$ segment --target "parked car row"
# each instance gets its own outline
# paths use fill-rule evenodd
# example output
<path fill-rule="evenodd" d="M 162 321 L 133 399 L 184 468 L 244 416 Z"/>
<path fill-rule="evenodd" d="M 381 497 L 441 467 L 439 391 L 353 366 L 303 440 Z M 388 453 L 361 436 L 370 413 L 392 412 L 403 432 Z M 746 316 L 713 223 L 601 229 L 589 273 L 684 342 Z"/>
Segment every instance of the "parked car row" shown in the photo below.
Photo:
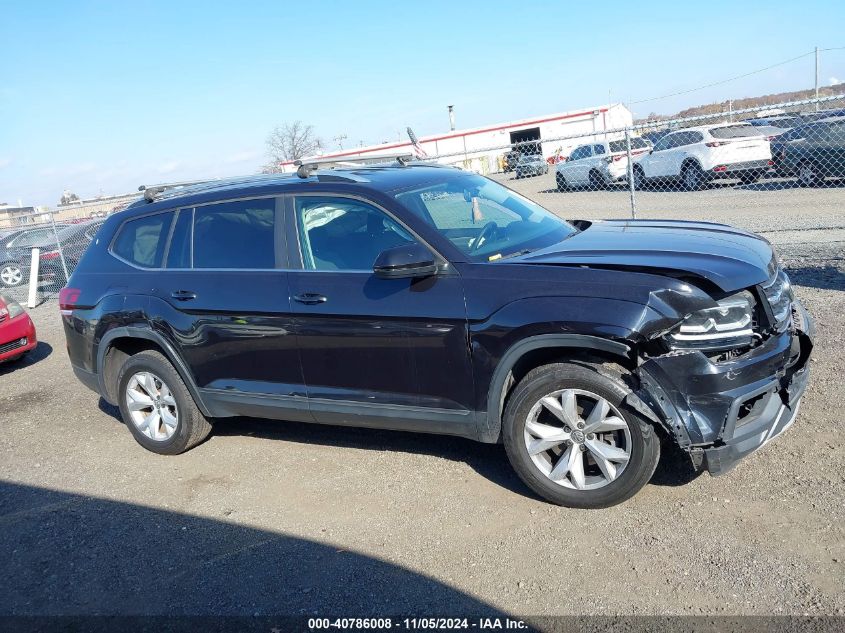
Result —
<path fill-rule="evenodd" d="M 96 220 L 67 225 L 45 226 L 33 228 L 22 228 L 11 232 L 0 238 L 0 287 L 16 287 L 26 283 L 29 273 L 32 248 L 39 248 L 39 285 L 49 287 L 63 284 L 65 280 L 64 267 L 73 270 L 104 220 Z"/>
<path fill-rule="evenodd" d="M 795 176 L 801 186 L 816 186 L 828 177 L 845 177 L 845 115 L 812 121 L 785 131 L 770 125 L 753 125 L 749 122 L 721 123 L 680 129 L 663 134 L 654 144 L 644 137 L 631 137 L 630 145 L 634 186 L 639 189 L 656 186 L 697 190 L 717 179 L 735 179 L 744 184 L 754 183 L 764 176 L 785 177 Z M 588 143 L 575 147 L 568 158 L 555 166 L 555 177 L 558 190 L 565 191 L 575 187 L 600 189 L 619 184 L 627 184 L 629 171 L 627 142 L 622 139 Z"/>

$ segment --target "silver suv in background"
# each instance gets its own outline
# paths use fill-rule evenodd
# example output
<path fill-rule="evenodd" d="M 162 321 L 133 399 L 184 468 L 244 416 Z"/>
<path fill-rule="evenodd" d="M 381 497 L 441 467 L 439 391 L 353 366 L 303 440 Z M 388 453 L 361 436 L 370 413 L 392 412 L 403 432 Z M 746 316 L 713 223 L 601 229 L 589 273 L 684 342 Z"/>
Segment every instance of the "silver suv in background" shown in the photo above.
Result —
<path fill-rule="evenodd" d="M 556 165 L 556 183 L 559 191 L 564 191 L 572 187 L 588 186 L 593 189 L 601 189 L 613 184 L 626 183 L 628 168 L 627 142 L 624 138 L 619 140 L 607 140 L 579 146 L 574 149 L 567 160 Z M 651 145 L 646 139 L 633 136 L 630 140 L 632 161 L 635 163 L 650 151 Z"/>
<path fill-rule="evenodd" d="M 537 176 L 548 173 L 549 165 L 544 158 L 542 154 L 538 153 L 533 153 L 529 154 L 524 154 L 520 156 L 516 164 L 515 171 L 515 177 L 518 179 L 531 176 Z"/>

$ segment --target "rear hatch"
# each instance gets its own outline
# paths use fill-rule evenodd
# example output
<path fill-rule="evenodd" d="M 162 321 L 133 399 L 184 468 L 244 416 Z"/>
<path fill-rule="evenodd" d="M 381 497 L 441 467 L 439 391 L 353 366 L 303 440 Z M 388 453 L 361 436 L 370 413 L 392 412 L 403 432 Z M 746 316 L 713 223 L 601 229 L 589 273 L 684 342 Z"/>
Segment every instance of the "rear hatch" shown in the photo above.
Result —
<path fill-rule="evenodd" d="M 707 147 L 711 148 L 714 154 L 715 162 L 722 164 L 742 163 L 751 161 L 770 160 L 771 156 L 770 142 L 754 126 L 747 124 L 732 125 L 715 127 L 708 130 L 712 139 L 706 143 Z"/>

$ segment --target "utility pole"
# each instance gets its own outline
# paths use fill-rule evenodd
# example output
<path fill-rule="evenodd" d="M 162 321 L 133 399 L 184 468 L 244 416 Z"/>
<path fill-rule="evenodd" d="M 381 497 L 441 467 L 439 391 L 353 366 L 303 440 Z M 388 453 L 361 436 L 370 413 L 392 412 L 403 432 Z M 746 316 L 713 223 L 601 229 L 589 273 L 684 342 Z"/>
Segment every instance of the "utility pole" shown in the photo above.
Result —
<path fill-rule="evenodd" d="M 815 110 L 818 111 L 819 107 L 818 98 L 819 100 L 819 49 L 817 45 L 815 48 L 815 100 L 816 98 L 815 106 Z"/>
<path fill-rule="evenodd" d="M 450 130 L 453 131 L 455 130 L 455 123 L 454 106 L 452 105 L 448 105 L 448 110 L 450 125 Z"/>
<path fill-rule="evenodd" d="M 339 134 L 339 135 L 334 137 L 333 140 L 338 144 L 338 148 L 342 150 L 343 148 L 342 144 L 343 140 L 347 139 L 347 135 L 343 134 Z"/>

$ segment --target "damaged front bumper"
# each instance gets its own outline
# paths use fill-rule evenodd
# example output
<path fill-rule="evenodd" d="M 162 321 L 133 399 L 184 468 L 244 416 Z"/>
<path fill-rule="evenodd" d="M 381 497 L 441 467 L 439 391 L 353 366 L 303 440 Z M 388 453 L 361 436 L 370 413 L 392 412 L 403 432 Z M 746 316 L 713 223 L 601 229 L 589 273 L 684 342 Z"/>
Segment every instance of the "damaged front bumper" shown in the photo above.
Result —
<path fill-rule="evenodd" d="M 809 360 L 813 344 L 814 322 L 797 300 L 793 307 L 792 324 L 787 332 L 773 336 L 746 354 L 724 362 L 714 362 L 698 351 L 675 353 L 648 359 L 638 370 L 642 387 L 640 395 L 653 409 L 681 448 L 689 452 L 695 466 L 716 475 L 727 472 L 742 459 L 785 431 L 794 421 L 809 378 Z"/>

